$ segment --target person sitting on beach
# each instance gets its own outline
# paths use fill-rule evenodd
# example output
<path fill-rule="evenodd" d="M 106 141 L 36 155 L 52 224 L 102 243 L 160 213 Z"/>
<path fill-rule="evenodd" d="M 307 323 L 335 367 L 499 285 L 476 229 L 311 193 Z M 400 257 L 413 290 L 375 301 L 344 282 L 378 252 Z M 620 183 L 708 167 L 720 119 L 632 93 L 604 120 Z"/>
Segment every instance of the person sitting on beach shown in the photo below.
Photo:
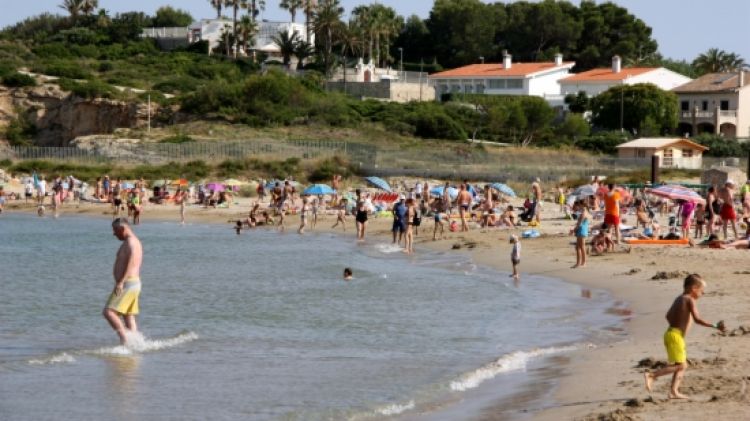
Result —
<path fill-rule="evenodd" d="M 718 248 L 723 249 L 750 249 L 750 239 L 743 239 L 739 240 L 736 240 L 733 242 L 726 244 L 722 242 L 718 242 Z"/>
<path fill-rule="evenodd" d="M 500 223 L 507 226 L 511 228 L 516 228 L 516 220 L 517 216 L 516 216 L 514 207 L 512 205 L 508 205 L 505 210 L 500 216 Z"/>
<path fill-rule="evenodd" d="M 722 332 L 727 331 L 723 321 L 716 323 L 710 323 L 699 316 L 697 306 L 697 300 L 703 295 L 706 284 L 702 277 L 697 274 L 690 274 L 685 279 L 683 285 L 683 293 L 675 299 L 666 316 L 669 327 L 662 337 L 667 351 L 669 365 L 655 372 L 644 372 L 645 386 L 648 392 L 652 391 L 653 382 L 661 376 L 672 375 L 672 381 L 669 395 L 669 399 L 684 399 L 689 398 L 679 392 L 679 387 L 682 381 L 687 365 L 687 358 L 685 337 L 693 321 L 700 325 L 717 329 Z"/>
<path fill-rule="evenodd" d="M 615 244 L 612 240 L 611 236 L 611 232 L 609 227 L 602 227 L 598 232 L 592 239 L 591 244 L 591 253 L 593 254 L 600 255 L 606 252 L 613 252 L 615 248 Z"/>

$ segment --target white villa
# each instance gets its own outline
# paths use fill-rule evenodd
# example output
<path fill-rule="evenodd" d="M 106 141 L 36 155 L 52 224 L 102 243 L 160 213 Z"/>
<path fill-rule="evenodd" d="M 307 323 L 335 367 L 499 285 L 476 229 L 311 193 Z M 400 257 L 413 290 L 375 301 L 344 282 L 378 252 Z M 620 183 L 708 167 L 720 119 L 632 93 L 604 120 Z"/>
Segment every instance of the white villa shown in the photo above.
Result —
<path fill-rule="evenodd" d="M 258 23 L 258 33 L 255 38 L 254 50 L 265 52 L 272 56 L 277 57 L 281 54 L 279 48 L 273 41 L 272 38 L 282 31 L 286 31 L 290 35 L 296 31 L 299 35 L 300 39 L 305 39 L 307 30 L 306 25 L 302 23 L 263 21 Z M 221 19 L 202 19 L 192 24 L 188 27 L 188 41 L 192 43 L 204 40 L 208 41 L 211 49 L 216 48 L 220 44 L 223 31 L 227 28 L 231 32 L 233 25 L 232 19 Z M 310 43 L 314 43 L 314 36 L 312 33 Z"/>
<path fill-rule="evenodd" d="M 512 55 L 506 54 L 502 64 L 474 64 L 433 74 L 429 76 L 431 82 L 439 99 L 440 95 L 448 93 L 473 93 L 493 95 L 515 95 L 536 96 L 544 98 L 553 106 L 560 106 L 564 104 L 558 81 L 570 75 L 570 69 L 576 64 L 572 62 L 563 62 L 562 54 L 556 54 L 554 62 L 522 63 L 512 63 Z"/>
<path fill-rule="evenodd" d="M 622 85 L 632 85 L 642 83 L 651 83 L 664 90 L 671 90 L 693 80 L 685 76 L 662 67 L 644 67 L 622 68 L 620 56 L 613 56 L 611 68 L 598 68 L 579 73 L 560 80 L 561 91 L 563 95 L 574 94 L 585 92 L 589 97 L 593 97 L 615 86 Z"/>
<path fill-rule="evenodd" d="M 720 134 L 730 138 L 738 137 L 745 138 L 750 137 L 750 82 L 750 72 L 746 71 L 707 74 L 691 82 L 673 89 L 674 93 L 678 96 L 680 108 L 679 115 L 679 133 L 690 135 L 702 133 L 709 133 Z"/>

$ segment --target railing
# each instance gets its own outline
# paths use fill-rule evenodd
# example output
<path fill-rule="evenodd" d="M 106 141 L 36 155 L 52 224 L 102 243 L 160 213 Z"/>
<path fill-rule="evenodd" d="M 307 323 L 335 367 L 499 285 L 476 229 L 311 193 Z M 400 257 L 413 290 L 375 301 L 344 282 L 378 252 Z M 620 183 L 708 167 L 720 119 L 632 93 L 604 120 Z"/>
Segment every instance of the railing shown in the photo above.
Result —
<path fill-rule="evenodd" d="M 720 110 L 719 112 L 719 116 L 725 118 L 736 118 L 737 116 L 737 110 Z"/>

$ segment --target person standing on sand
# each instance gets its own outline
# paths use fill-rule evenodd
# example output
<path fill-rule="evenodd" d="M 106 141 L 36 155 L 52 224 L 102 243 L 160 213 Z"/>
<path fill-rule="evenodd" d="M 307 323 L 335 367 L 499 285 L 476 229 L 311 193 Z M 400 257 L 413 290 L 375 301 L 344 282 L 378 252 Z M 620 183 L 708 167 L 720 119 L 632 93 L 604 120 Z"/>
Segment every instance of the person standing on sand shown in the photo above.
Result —
<path fill-rule="evenodd" d="M 585 241 L 588 236 L 591 217 L 586 204 L 584 200 L 578 200 L 574 206 L 574 209 L 579 212 L 577 223 L 571 233 L 575 235 L 576 239 L 576 243 L 575 247 L 576 253 L 576 264 L 571 268 L 585 267 L 586 263 L 586 256 Z"/>
<path fill-rule="evenodd" d="M 334 174 L 332 178 L 332 186 L 333 192 L 331 200 L 331 205 L 334 206 L 337 204 L 338 200 L 338 192 L 340 187 L 340 183 L 342 176 L 338 174 Z"/>
<path fill-rule="evenodd" d="M 737 238 L 737 231 L 736 222 L 737 216 L 734 207 L 734 195 L 735 183 L 731 180 L 727 180 L 724 187 L 719 192 L 719 196 L 723 203 L 721 207 L 720 214 L 722 222 L 722 228 L 725 240 L 728 240 L 728 224 L 731 222 L 732 229 L 734 234 L 734 238 Z"/>
<path fill-rule="evenodd" d="M 400 244 L 402 240 L 404 234 L 406 230 L 406 213 L 407 209 L 405 203 L 406 198 L 402 193 L 399 197 L 399 201 L 395 204 L 392 210 L 393 218 L 392 232 L 393 238 L 393 244 Z M 398 243 L 397 240 L 397 232 L 398 234 Z"/>
<path fill-rule="evenodd" d="M 467 189 L 467 184 L 461 184 L 457 199 L 459 207 L 459 213 L 461 221 L 461 232 L 468 232 L 469 230 L 466 213 L 470 210 L 472 199 L 471 193 Z"/>
<path fill-rule="evenodd" d="M 337 219 L 335 223 L 332 227 L 332 229 L 337 227 L 341 223 L 344 233 L 346 230 L 346 224 L 345 220 L 347 207 L 347 199 L 342 198 L 336 212 Z"/>
<path fill-rule="evenodd" d="M 368 218 L 368 209 L 365 200 L 358 200 L 355 211 L 355 217 L 357 232 L 357 237 L 358 241 L 365 241 L 365 237 Z"/>
<path fill-rule="evenodd" d="M 415 205 L 414 199 L 408 199 L 406 202 L 406 209 L 405 218 L 406 222 L 405 243 L 405 247 L 404 252 L 408 254 L 414 253 L 413 252 L 414 220 L 415 220 L 417 213 Z"/>
<path fill-rule="evenodd" d="M 446 182 L 443 189 L 443 193 L 442 195 L 444 208 L 447 214 L 448 219 L 450 220 L 452 212 L 452 202 L 449 191 L 450 187 L 450 183 L 446 181 Z"/>
<path fill-rule="evenodd" d="M 302 200 L 302 203 L 300 211 L 300 226 L 298 230 L 298 234 L 304 234 L 304 229 L 307 225 L 307 219 L 309 210 L 308 197 L 304 196 Z"/>
<path fill-rule="evenodd" d="M 141 243 L 131 229 L 125 218 L 117 218 L 112 223 L 113 235 L 123 242 L 117 253 L 113 269 L 115 285 L 103 311 L 103 316 L 117 333 L 119 337 L 121 345 L 126 345 L 126 332 L 137 332 L 136 316 L 139 312 L 138 300 L 141 289 L 140 270 L 142 259 L 142 248 Z"/>
<path fill-rule="evenodd" d="M 662 376 L 673 374 L 669 395 L 669 399 L 685 399 L 689 397 L 682 394 L 678 391 L 687 366 L 687 358 L 686 347 L 684 338 L 691 325 L 692 321 L 700 325 L 717 329 L 724 333 L 726 329 L 723 321 L 713 324 L 706 321 L 699 316 L 697 306 L 697 300 L 703 295 L 706 284 L 702 277 L 697 274 L 690 274 L 685 279 L 683 285 L 683 293 L 676 298 L 666 315 L 669 327 L 662 337 L 667 352 L 669 365 L 653 373 L 649 372 L 644 373 L 645 387 L 651 393 L 654 380 Z"/>
<path fill-rule="evenodd" d="M 610 183 L 608 186 L 608 192 L 604 195 L 605 209 L 604 223 L 609 227 L 613 227 L 615 231 L 615 240 L 617 244 L 620 244 L 621 235 L 620 228 L 620 203 L 621 197 L 620 192 L 616 191 L 614 185 Z"/>
<path fill-rule="evenodd" d="M 541 186 L 541 182 L 539 178 L 535 178 L 537 179 L 531 184 L 532 192 L 532 217 L 538 224 L 541 222 L 542 200 L 542 196 L 543 194 Z"/>

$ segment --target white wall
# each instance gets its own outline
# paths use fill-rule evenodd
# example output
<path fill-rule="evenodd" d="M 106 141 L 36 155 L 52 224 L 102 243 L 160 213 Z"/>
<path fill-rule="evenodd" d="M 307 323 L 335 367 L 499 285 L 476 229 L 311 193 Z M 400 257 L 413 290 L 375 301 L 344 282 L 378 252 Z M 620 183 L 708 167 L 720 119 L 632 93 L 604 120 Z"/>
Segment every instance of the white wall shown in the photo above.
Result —
<path fill-rule="evenodd" d="M 746 85 L 739 91 L 738 100 L 738 120 L 736 137 L 750 137 L 750 81 L 745 81 Z"/>
<path fill-rule="evenodd" d="M 561 68 L 554 72 L 532 77 L 525 82 L 528 87 L 528 95 L 538 96 L 543 97 L 561 94 L 561 87 L 558 81 L 566 77 L 570 76 L 568 68 Z"/>
<path fill-rule="evenodd" d="M 626 79 L 626 83 L 629 85 L 640 83 L 651 83 L 664 90 L 671 90 L 677 87 L 692 81 L 692 79 L 683 75 L 677 73 L 664 68 L 658 68 L 658 69 Z"/>
<path fill-rule="evenodd" d="M 562 95 L 577 94 L 582 91 L 586 93 L 590 97 L 596 96 L 612 87 L 620 84 L 619 82 L 615 83 L 608 83 L 604 82 L 598 83 L 588 83 L 566 82 L 560 82 Z"/>

